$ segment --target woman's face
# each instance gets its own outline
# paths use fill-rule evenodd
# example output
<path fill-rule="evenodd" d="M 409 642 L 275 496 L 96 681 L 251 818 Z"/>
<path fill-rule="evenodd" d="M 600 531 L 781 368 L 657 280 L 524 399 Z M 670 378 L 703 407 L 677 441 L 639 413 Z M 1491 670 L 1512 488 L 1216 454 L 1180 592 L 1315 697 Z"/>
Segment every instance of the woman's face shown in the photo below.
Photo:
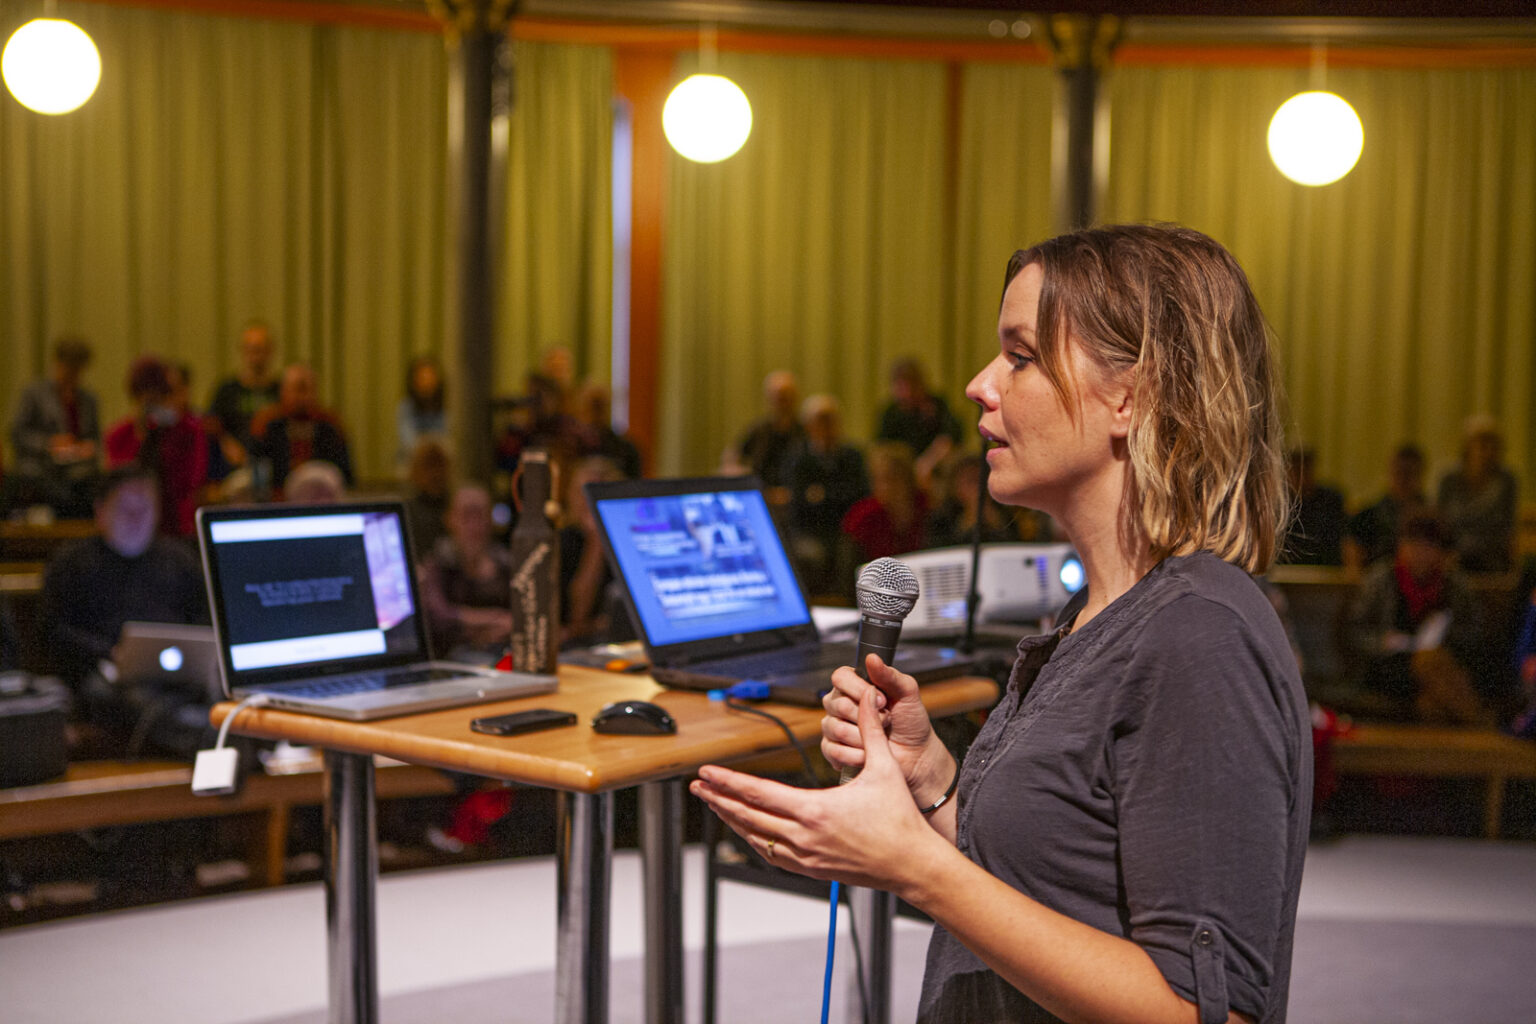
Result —
<path fill-rule="evenodd" d="M 1130 409 L 1129 386 L 1113 387 L 1104 370 L 1089 358 L 1075 338 L 1068 337 L 1064 353 L 1076 392 L 1076 417 L 1070 413 L 1038 364 L 1037 313 L 1043 278 L 1040 266 L 1033 264 L 1023 269 L 1008 286 L 1000 311 L 998 327 L 999 353 L 970 381 L 965 394 L 982 407 L 979 428 L 984 441 L 994 444 L 986 456 L 990 467 L 989 492 L 1000 503 L 1026 506 L 1068 519 L 1078 502 L 1100 499 L 1114 501 L 1125 484 L 1115 446 L 1128 432 Z"/>

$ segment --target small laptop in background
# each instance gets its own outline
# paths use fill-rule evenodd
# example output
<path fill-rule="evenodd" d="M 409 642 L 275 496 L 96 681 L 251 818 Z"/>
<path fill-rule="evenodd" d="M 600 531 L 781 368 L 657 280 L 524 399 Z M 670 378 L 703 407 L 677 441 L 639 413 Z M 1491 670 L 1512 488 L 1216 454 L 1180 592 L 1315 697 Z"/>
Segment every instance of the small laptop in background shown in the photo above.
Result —
<path fill-rule="evenodd" d="M 554 691 L 557 678 L 432 660 L 402 508 L 398 501 L 319 506 L 270 505 L 239 508 L 202 508 L 197 513 L 198 536 L 218 644 L 218 661 L 226 695 L 237 699 L 256 693 L 267 693 L 272 706 L 336 718 L 365 720 Z"/>
<path fill-rule="evenodd" d="M 224 690 L 220 672 L 217 640 L 212 626 L 129 621 L 124 623 L 114 654 L 118 683 L 123 684 L 144 682 L 173 687 L 199 699 L 214 702 L 224 699 Z"/>
<path fill-rule="evenodd" d="M 853 664 L 857 644 L 823 642 L 757 479 L 752 477 L 598 482 L 585 484 L 611 568 L 622 584 L 631 617 L 651 663 L 651 675 L 665 686 L 698 690 L 720 689 L 745 680 L 765 681 L 774 700 L 816 707 L 836 667 Z M 961 675 L 971 668 L 971 661 L 950 649 L 898 646 L 895 666 L 923 683 Z"/>

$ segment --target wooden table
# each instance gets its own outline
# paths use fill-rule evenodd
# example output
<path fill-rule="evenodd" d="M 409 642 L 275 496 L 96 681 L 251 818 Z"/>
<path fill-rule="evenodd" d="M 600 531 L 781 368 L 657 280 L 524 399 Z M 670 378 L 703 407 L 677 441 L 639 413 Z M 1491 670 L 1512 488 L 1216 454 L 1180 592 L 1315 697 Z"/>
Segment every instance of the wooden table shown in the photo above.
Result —
<path fill-rule="evenodd" d="M 651 678 L 562 665 L 558 692 L 513 700 L 360 723 L 259 708 L 245 709 L 231 728 L 238 733 L 325 748 L 327 777 L 329 1001 L 331 1024 L 370 1024 L 378 1020 L 375 885 L 377 875 L 372 754 L 560 791 L 557 857 L 556 1021 L 560 1024 L 605 1024 L 608 1016 L 608 930 L 614 790 L 640 787 L 642 873 L 644 881 L 646 1014 L 647 1024 L 672 1024 L 683 1019 L 681 888 L 683 780 L 704 764 L 730 762 L 791 748 L 783 732 L 768 720 L 735 711 L 700 694 L 661 689 Z M 604 703 L 626 699 L 654 700 L 677 719 L 678 732 L 670 737 L 596 735 L 587 725 Z M 486 736 L 469 730 L 472 718 L 543 706 L 577 713 L 578 726 L 509 737 Z M 992 680 L 969 678 L 929 684 L 921 692 L 936 718 L 991 706 L 999 690 Z M 764 703 L 803 742 L 819 741 L 821 709 Z M 220 724 L 234 706 L 222 703 L 212 710 L 213 723 Z"/>

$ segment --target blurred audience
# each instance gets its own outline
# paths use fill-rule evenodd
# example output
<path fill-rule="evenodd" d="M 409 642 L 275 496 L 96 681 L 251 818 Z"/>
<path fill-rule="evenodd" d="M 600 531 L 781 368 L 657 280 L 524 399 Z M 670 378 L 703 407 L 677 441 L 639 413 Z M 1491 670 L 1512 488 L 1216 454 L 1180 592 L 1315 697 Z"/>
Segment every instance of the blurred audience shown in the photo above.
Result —
<path fill-rule="evenodd" d="M 583 429 L 582 450 L 584 454 L 599 456 L 609 459 L 627 479 L 637 479 L 643 475 L 642 457 L 638 447 L 627 437 L 616 432 L 612 425 L 612 396 L 610 388 L 602 382 L 589 381 L 577 393 L 574 400 L 574 416 Z"/>
<path fill-rule="evenodd" d="M 1355 566 L 1372 564 L 1396 554 L 1398 527 L 1410 516 L 1428 508 L 1424 487 L 1425 461 L 1422 451 L 1414 444 L 1404 444 L 1395 451 L 1389 464 L 1387 492 L 1375 502 L 1351 517 L 1347 527 L 1347 543 L 1348 561 Z"/>
<path fill-rule="evenodd" d="M 424 438 L 433 437 L 446 444 L 447 428 L 445 397 L 445 382 L 441 365 L 435 356 L 419 355 L 410 362 L 406 376 L 406 393 L 397 406 L 396 418 L 397 434 L 397 465 L 403 470 L 408 469 L 419 442 Z"/>
<path fill-rule="evenodd" d="M 286 367 L 281 377 L 278 402 L 258 412 L 251 422 L 252 456 L 263 464 L 261 475 L 274 482 L 285 481 L 293 469 L 312 459 L 320 459 L 331 463 L 339 470 L 348 487 L 354 482 L 349 446 L 339 418 L 319 404 L 315 371 L 306 364 L 298 363 Z M 256 487 L 258 495 L 263 488 L 259 480 Z"/>
<path fill-rule="evenodd" d="M 794 459 L 804 445 L 806 435 L 799 418 L 799 388 L 795 375 L 787 370 L 777 370 L 767 375 L 763 384 L 764 415 L 748 427 L 728 456 L 728 463 L 761 479 L 771 504 L 781 507 L 789 502 L 790 470 Z"/>
<path fill-rule="evenodd" d="M 110 663 L 125 620 L 188 624 L 209 622 L 201 569 L 187 546 L 158 536 L 159 488 L 153 472 L 132 464 L 107 473 L 102 479 L 94 508 L 99 534 L 60 551 L 44 572 L 42 620 L 49 632 L 48 645 L 56 671 L 74 689 L 83 718 L 106 732 L 124 757 L 149 751 L 188 757 L 206 737 L 208 719 L 206 701 L 188 700 L 185 694 L 162 693 L 149 684 L 117 680 Z"/>
<path fill-rule="evenodd" d="M 1318 483 L 1315 476 L 1315 454 L 1311 448 L 1292 448 L 1287 457 L 1288 475 L 1293 505 L 1293 517 L 1278 560 L 1284 563 L 1339 566 L 1343 564 L 1343 538 L 1347 520 L 1343 496 L 1336 488 Z"/>
<path fill-rule="evenodd" d="M 984 455 L 967 454 L 956 457 L 952 454 L 940 467 L 934 478 L 936 483 L 942 485 L 942 498 L 929 516 L 927 526 L 927 544 L 932 547 L 968 544 L 972 542 L 980 508 L 981 541 L 987 544 L 1022 540 L 1015 524 L 1015 513 L 1024 510 L 1006 509 L 982 495 L 983 471 L 986 465 Z"/>
<path fill-rule="evenodd" d="M 1437 493 L 1437 508 L 1450 530 L 1460 569 L 1471 572 L 1502 572 L 1513 568 L 1518 485 L 1514 476 L 1501 462 L 1503 441 L 1496 422 L 1488 415 L 1473 415 L 1465 423 L 1460 464 L 1441 478 Z"/>
<path fill-rule="evenodd" d="M 1361 685 L 1381 701 L 1384 716 L 1401 720 L 1488 726 L 1494 724 L 1493 710 L 1481 699 L 1475 684 L 1480 636 L 1479 609 L 1460 574 L 1451 564 L 1449 538 L 1444 526 L 1433 514 L 1413 514 L 1401 524 L 1395 558 L 1372 566 L 1355 595 L 1349 613 L 1349 641 L 1361 661 Z"/>
<path fill-rule="evenodd" d="M 345 500 L 347 492 L 346 482 L 339 468 L 334 464 L 322 459 L 311 459 L 294 468 L 283 481 L 282 492 L 284 501 L 293 504 L 334 504 Z"/>
<path fill-rule="evenodd" d="M 877 440 L 898 442 L 906 445 L 914 454 L 914 470 L 921 485 L 926 489 L 930 477 L 939 463 L 962 438 L 962 427 L 942 397 L 929 390 L 922 364 L 912 357 L 895 361 L 890 370 L 891 400 L 882 412 L 876 434 Z"/>
<path fill-rule="evenodd" d="M 871 494 L 852 505 L 842 523 L 842 531 L 852 544 L 852 553 L 858 563 L 918 550 L 927 546 L 925 527 L 928 510 L 927 499 L 917 485 L 912 452 L 907 445 L 896 442 L 879 442 L 870 446 L 868 457 Z"/>
<path fill-rule="evenodd" d="M 510 642 L 511 628 L 510 596 L 511 566 L 508 550 L 494 539 L 491 496 L 482 485 L 468 484 L 455 490 L 447 518 L 448 534 L 438 539 L 421 566 L 421 592 L 434 652 L 440 657 L 485 659 L 477 655 L 498 654 Z"/>
<path fill-rule="evenodd" d="M 11 419 L 10 437 L 17 461 L 5 479 L 7 506 L 48 505 L 61 517 L 83 518 L 90 515 L 101 432 L 96 394 L 83 386 L 82 377 L 93 356 L 88 342 L 75 335 L 62 335 L 53 344 L 50 376 L 34 382 L 21 391 Z"/>
<path fill-rule="evenodd" d="M 814 595 L 842 593 L 850 583 L 840 578 L 851 567 L 838 565 L 842 522 L 853 504 L 870 493 L 869 477 L 861 450 L 843 440 L 840 403 L 831 394 L 818 394 L 805 399 L 800 414 L 806 441 L 792 461 L 789 474 L 790 502 L 790 545 L 806 588 Z"/>
<path fill-rule="evenodd" d="M 453 470 L 451 457 L 445 444 L 435 436 L 427 436 L 417 442 L 412 452 L 407 475 L 408 490 L 404 503 L 406 521 L 414 551 L 424 554 L 433 550 L 439 539 L 447 535 L 447 519 L 452 499 Z"/>
<path fill-rule="evenodd" d="M 129 367 L 126 390 L 135 411 L 108 430 L 103 443 L 108 470 L 137 462 L 154 473 L 159 483 L 161 533 L 190 538 L 195 528 L 195 512 L 208 476 L 209 444 L 201 424 L 186 407 L 186 388 L 181 386 L 179 406 L 171 367 L 155 356 L 142 356 Z M 184 379 L 181 371 L 174 371 L 175 379 Z"/>
<path fill-rule="evenodd" d="M 256 415 L 279 400 L 280 381 L 272 366 L 274 347 L 269 327 L 259 320 L 251 320 L 242 329 L 239 348 L 239 367 L 236 374 L 219 382 L 210 399 L 208 414 L 216 427 L 224 457 L 231 467 L 245 465 L 253 439 L 251 424 Z"/>
<path fill-rule="evenodd" d="M 559 531 L 562 606 L 560 619 L 562 642 L 568 644 L 590 644 L 612 639 L 613 618 L 609 587 L 613 580 L 603 548 L 595 515 L 583 489 L 586 483 L 623 479 L 620 468 L 604 456 L 589 456 L 579 461 L 570 474 L 563 503 L 562 522 Z"/>

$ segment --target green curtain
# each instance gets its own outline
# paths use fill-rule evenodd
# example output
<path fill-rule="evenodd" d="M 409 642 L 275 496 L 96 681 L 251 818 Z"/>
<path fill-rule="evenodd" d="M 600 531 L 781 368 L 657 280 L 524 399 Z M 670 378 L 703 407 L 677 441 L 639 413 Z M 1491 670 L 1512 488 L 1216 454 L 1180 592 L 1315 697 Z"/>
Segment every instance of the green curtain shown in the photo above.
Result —
<path fill-rule="evenodd" d="M 998 352 L 996 325 L 1005 269 L 1011 254 L 1053 234 L 1051 183 L 1051 136 L 1054 72 L 1046 65 L 1000 64 L 970 64 L 963 67 L 952 264 L 954 295 L 953 334 L 947 346 L 947 377 L 956 400 L 967 381 Z"/>
<path fill-rule="evenodd" d="M 534 367 L 543 351 L 559 346 L 571 350 L 578 379 L 590 377 L 607 381 L 610 375 L 612 311 L 612 52 L 606 47 L 518 42 L 514 43 L 514 103 L 510 126 L 509 173 L 503 252 L 503 288 L 498 295 L 498 388 L 510 394 L 523 390 L 526 371 Z"/>
<path fill-rule="evenodd" d="M 0 307 L 6 408 L 24 382 L 45 370 L 49 339 L 64 329 L 84 332 L 97 352 L 87 381 L 99 393 L 107 422 L 127 412 L 124 369 L 139 354 L 151 352 L 191 364 L 195 396 L 203 397 L 236 363 L 238 332 L 254 316 L 271 323 L 281 359 L 314 362 L 324 398 L 348 423 L 360 476 L 386 476 L 394 456 L 393 408 L 411 352 L 439 347 L 444 319 L 446 61 L 438 36 L 82 4 L 59 4 L 59 13 L 88 30 L 101 50 L 104 77 L 95 96 L 77 112 L 50 119 L 0 97 L 0 239 Z M 0 33 L 41 12 L 9 6 Z"/>
<path fill-rule="evenodd" d="M 447 156 L 448 58 L 439 35 L 64 2 L 58 10 L 91 33 L 103 56 L 103 80 L 95 96 L 76 113 L 51 118 L 31 112 L 0 96 L 0 391 L 7 417 L 19 388 L 46 369 L 48 344 L 61 330 L 84 332 L 97 352 L 89 376 L 108 422 L 128 412 L 124 371 L 136 355 L 151 352 L 190 363 L 199 398 L 235 367 L 239 329 L 253 316 L 272 324 L 281 360 L 311 360 L 319 372 L 322 396 L 347 422 L 360 477 L 390 478 L 397 456 L 394 412 L 409 360 L 418 353 L 442 354 L 450 327 L 449 258 L 453 248 Z M 607 50 L 518 42 L 511 152 L 503 202 L 506 220 L 497 362 L 501 385 L 519 388 L 531 352 L 554 343 L 572 347 L 581 371 L 606 376 L 609 347 L 611 70 Z M 42 10 L 12 3 L 0 19 L 3 36 Z"/>
<path fill-rule="evenodd" d="M 665 227 L 657 469 L 661 474 L 707 472 L 762 410 L 761 385 L 767 372 L 786 367 L 798 373 L 803 394 L 826 391 L 841 397 L 845 430 L 853 437 L 868 437 L 887 391 L 886 368 L 899 355 L 918 355 L 937 373 L 944 349 L 946 295 L 945 68 L 935 63 L 719 54 L 718 71 L 740 84 L 753 106 L 753 133 L 739 153 L 718 164 L 694 164 L 672 153 Z M 691 57 L 679 63 L 679 80 L 694 69 Z"/>
<path fill-rule="evenodd" d="M 1313 189 L 1284 180 L 1267 157 L 1266 132 L 1272 114 L 1291 94 L 1315 86 L 1307 69 L 1119 67 L 1109 77 L 1112 123 L 1109 190 L 1103 220 L 1175 220 L 1204 230 L 1228 245 L 1243 264 L 1279 339 L 1295 440 L 1318 449 L 1322 477 L 1333 479 L 1358 503 L 1383 489 L 1389 453 L 1403 440 L 1421 444 L 1435 469 L 1446 468 L 1458 454 L 1463 417 L 1475 412 L 1493 413 L 1505 429 L 1507 462 L 1527 482 L 1536 468 L 1536 421 L 1530 402 L 1536 382 L 1536 111 L 1536 69 L 1421 70 L 1329 69 L 1324 84 L 1353 104 L 1365 127 L 1365 149 L 1356 169 L 1336 184 Z"/>

